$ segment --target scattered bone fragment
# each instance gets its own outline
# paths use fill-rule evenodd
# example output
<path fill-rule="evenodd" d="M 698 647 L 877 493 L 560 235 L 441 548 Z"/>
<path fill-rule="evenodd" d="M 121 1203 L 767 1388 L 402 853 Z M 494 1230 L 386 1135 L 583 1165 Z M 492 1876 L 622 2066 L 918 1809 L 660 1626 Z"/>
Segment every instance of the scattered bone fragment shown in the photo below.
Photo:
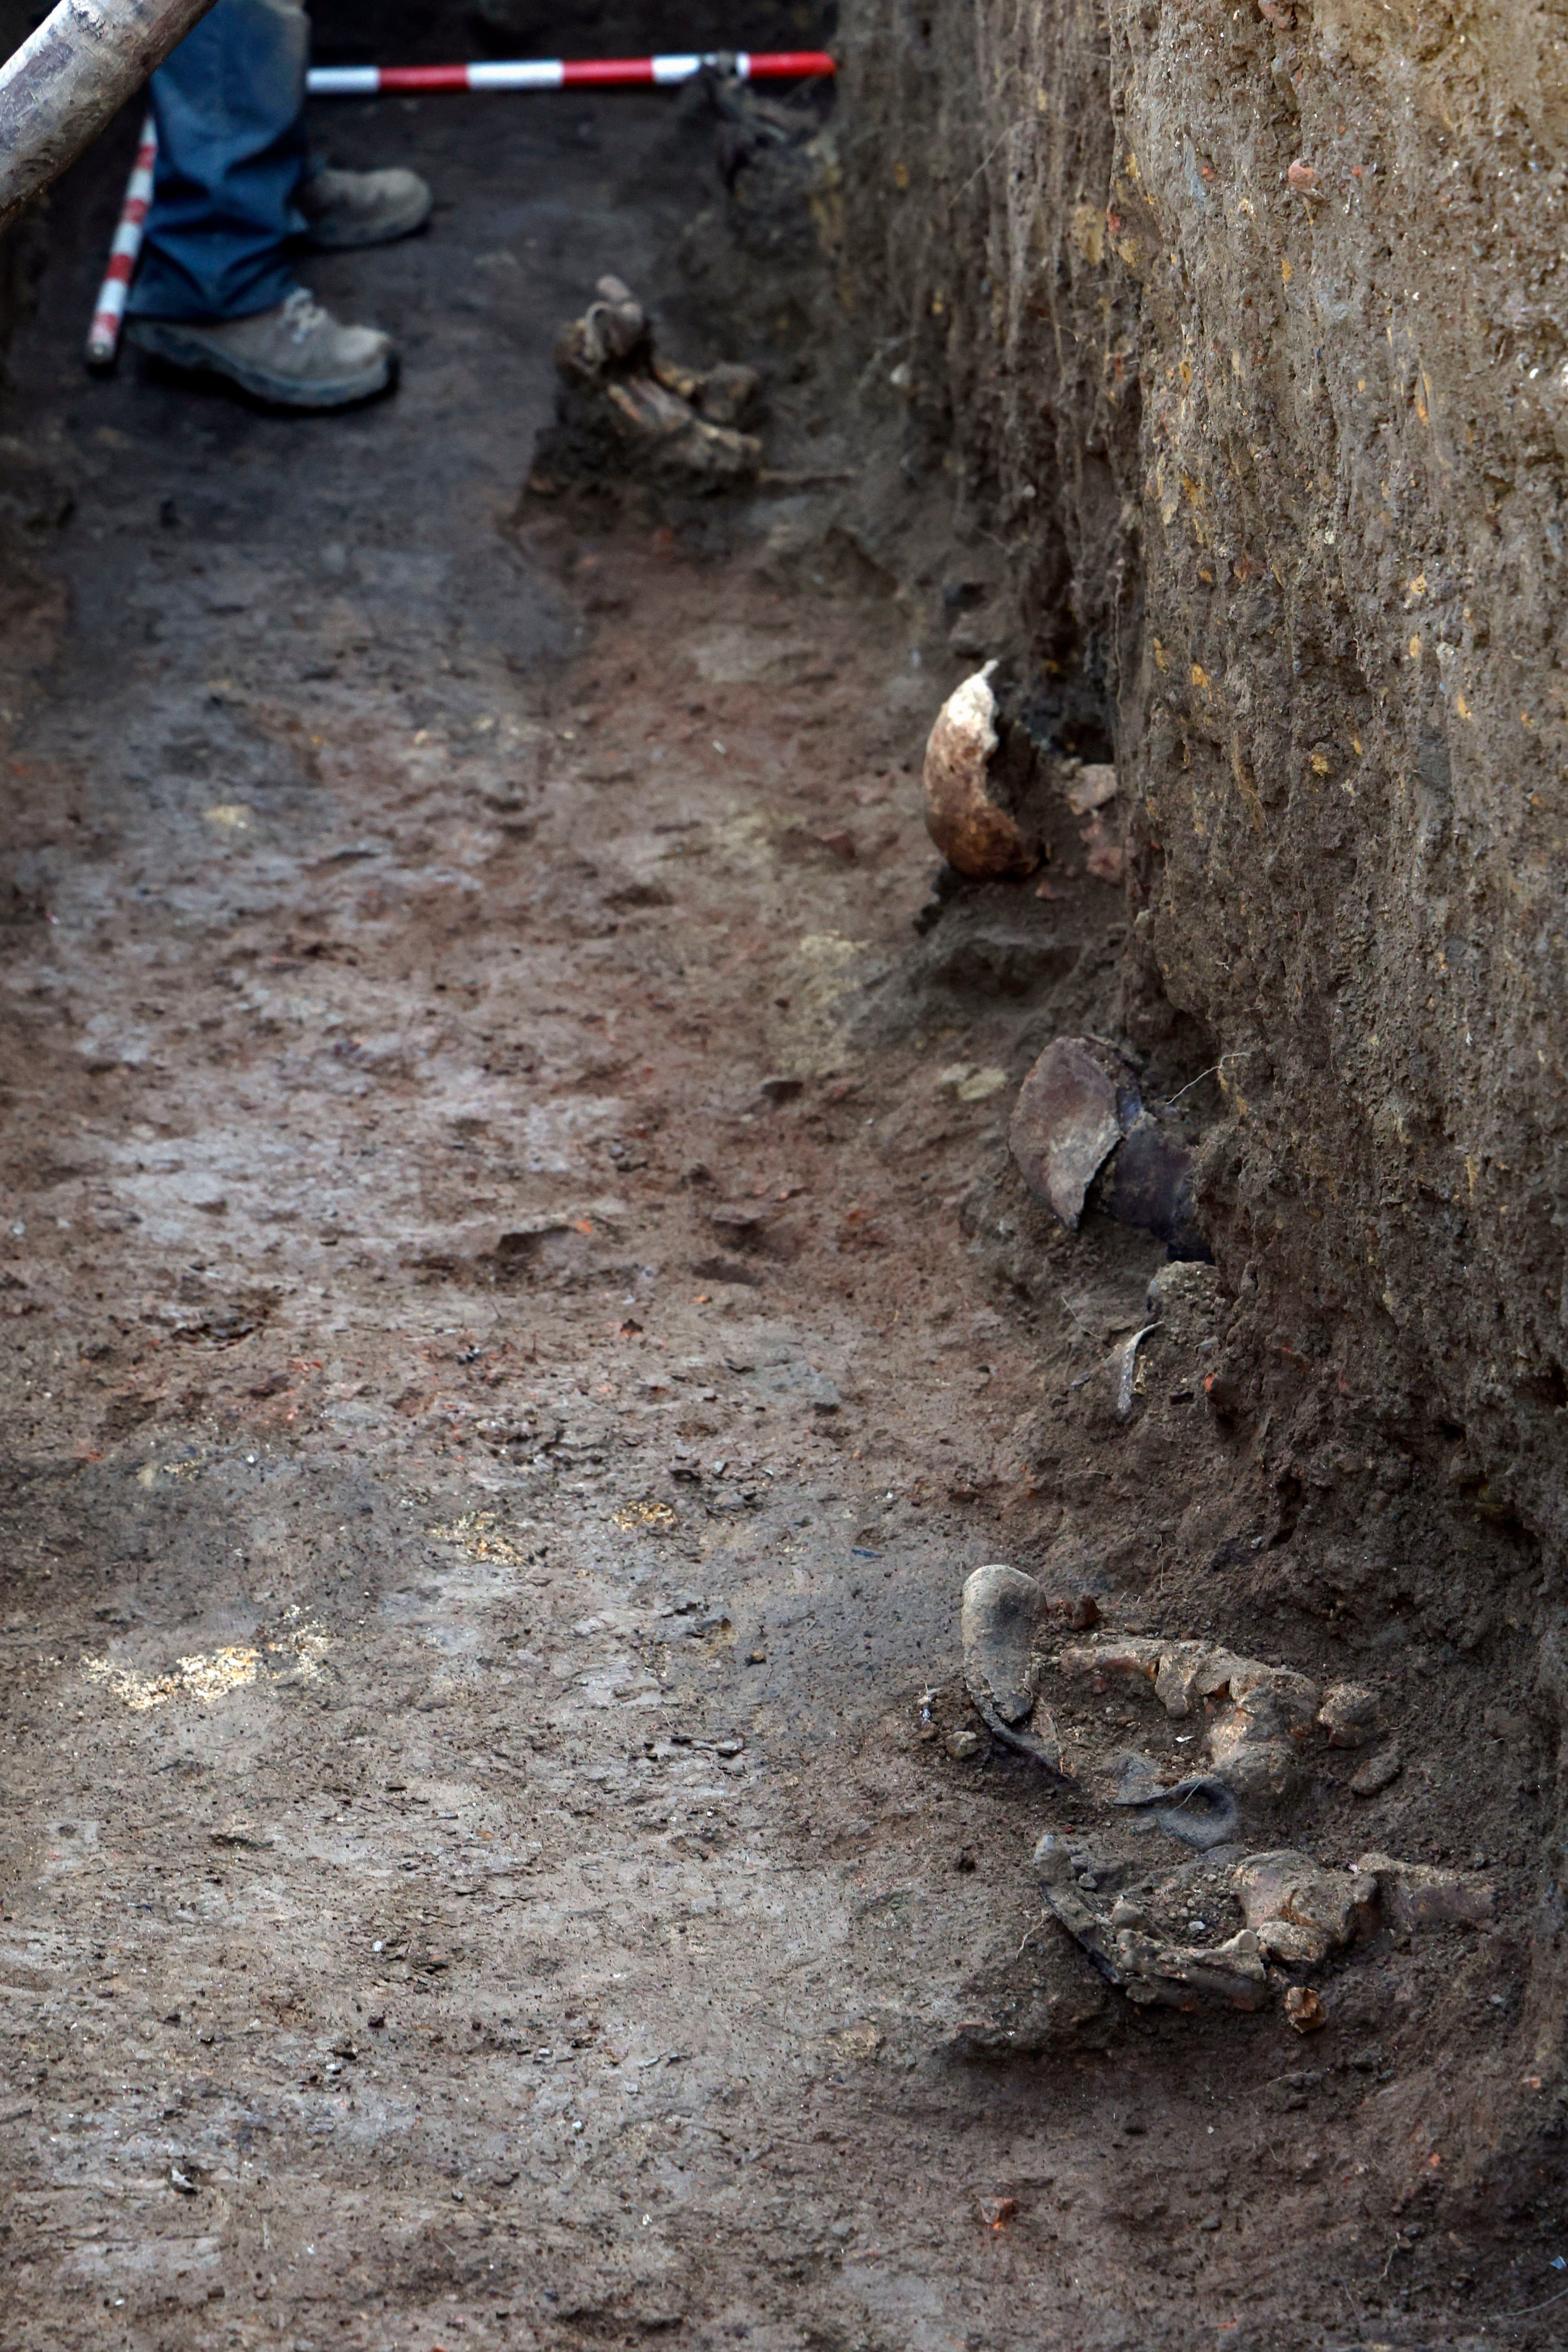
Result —
<path fill-rule="evenodd" d="M 631 456 L 647 462 L 654 472 L 684 476 L 717 486 L 742 482 L 759 471 L 762 453 L 760 441 L 730 428 L 714 425 L 694 412 L 690 405 L 650 376 L 612 380 L 603 387 L 610 413 L 605 420 Z"/>
<path fill-rule="evenodd" d="M 1124 877 L 1125 856 L 1121 841 L 1111 834 L 1100 814 L 1117 797 L 1118 782 L 1116 768 L 1104 762 L 1069 767 L 1061 784 L 1068 810 L 1076 816 L 1089 819 L 1080 829 L 1085 870 L 1091 877 L 1110 884 L 1119 884 Z"/>
<path fill-rule="evenodd" d="M 1039 864 L 1039 852 L 992 792 L 989 766 L 999 747 L 995 698 L 989 680 L 997 665 L 991 662 L 955 688 L 939 713 L 928 739 L 923 772 L 926 824 L 933 843 L 955 871 L 975 879 L 1004 880 L 1026 877 Z"/>
<path fill-rule="evenodd" d="M 1074 1875 L 1071 1854 L 1063 1838 L 1048 1832 L 1036 1847 L 1034 1861 L 1049 1908 L 1108 1979 L 1121 1989 L 1134 2003 L 1191 2010 L 1208 2003 L 1248 2011 L 1264 2007 L 1270 1994 L 1257 1937 L 1247 1929 L 1214 1946 L 1183 1946 L 1163 1940 L 1130 1925 L 1116 1926 L 1087 1899 Z"/>
<path fill-rule="evenodd" d="M 1139 2004 L 1152 2003 L 1185 2010 L 1208 2002 L 1248 2011 L 1265 2007 L 1269 1998 L 1267 1971 L 1252 1932 L 1245 1929 L 1223 1943 L 1207 1947 L 1188 1947 L 1163 1944 L 1124 1929 L 1117 1937 L 1117 1955 L 1125 1971 L 1125 1987 L 1129 1999 Z"/>
<path fill-rule="evenodd" d="M 1230 1675 L 1231 1704 L 1209 1727 L 1206 1745 L 1211 1763 L 1239 1795 L 1278 1803 L 1300 1793 L 1306 1779 L 1304 1749 L 1321 1698 L 1316 1686 L 1285 1671 L 1251 1665 Z"/>
<path fill-rule="evenodd" d="M 938 1074 L 936 1084 L 940 1087 L 952 1089 L 957 1100 L 966 1102 L 981 1100 L 1000 1090 L 1007 1084 L 1007 1073 L 1002 1067 L 959 1063 L 948 1066 Z"/>
<path fill-rule="evenodd" d="M 1403 1751 L 1395 1742 L 1370 1757 L 1352 1776 L 1348 1784 L 1351 1794 L 1360 1798 L 1371 1798 L 1382 1792 L 1398 1778 L 1404 1768 Z"/>
<path fill-rule="evenodd" d="M 961 1622 L 965 1682 L 973 1703 L 990 1728 L 1010 1745 L 1030 1754 L 1054 1772 L 1060 1773 L 1060 1744 L 1049 1714 L 1035 1706 L 1034 1630 L 1044 1602 L 1037 1580 L 1005 1564 L 991 1564 L 973 1570 L 963 1587 Z"/>
<path fill-rule="evenodd" d="M 663 386 L 700 409 L 703 420 L 719 428 L 739 428 L 756 405 L 762 382 L 756 370 L 743 364 L 722 362 L 702 372 L 683 369 L 658 358 L 654 370 Z"/>
<path fill-rule="evenodd" d="M 1321 1689 L 1309 1678 L 1289 1669 L 1256 1661 L 1229 1659 L 1228 1685 L 1232 1700 L 1239 1706 L 1251 1709 L 1260 1716 L 1268 1709 L 1294 1731 L 1308 1731 L 1315 1719 L 1321 1702 Z"/>
<path fill-rule="evenodd" d="M 756 371 L 727 363 L 704 372 L 680 367 L 659 355 L 647 313 L 622 280 L 608 275 L 598 280 L 594 301 L 561 331 L 554 354 L 561 383 L 556 425 L 542 434 L 530 482 L 536 494 L 552 494 L 573 474 L 621 470 L 700 490 L 742 487 L 754 479 L 763 466 L 762 441 L 739 428 L 761 389 Z"/>
<path fill-rule="evenodd" d="M 1299 1793 L 1305 1781 L 1305 1751 L 1321 1703 L 1321 1689 L 1304 1676 L 1254 1662 L 1235 1662 L 1228 1679 L 1231 1706 L 1209 1728 L 1206 1746 L 1212 1763 L 1240 1795 L 1277 1803 Z"/>
<path fill-rule="evenodd" d="M 1328 1687 L 1317 1720 L 1327 1733 L 1331 1748 L 1356 1748 L 1370 1745 L 1385 1727 L 1376 1692 L 1366 1685 L 1346 1682 Z"/>
<path fill-rule="evenodd" d="M 1155 1695 L 1171 1717 L 1183 1720 L 1192 1713 L 1194 1702 L 1226 1688 L 1232 1672 L 1245 1664 L 1229 1654 L 1201 1642 L 1178 1642 L 1163 1648 L 1153 1679 Z"/>
<path fill-rule="evenodd" d="M 1123 1344 L 1121 1352 L 1116 1410 L 1118 1420 L 1124 1423 L 1131 1417 L 1137 1388 L 1137 1360 L 1139 1345 L 1159 1328 L 1157 1323 L 1150 1323 L 1134 1331 Z"/>
<path fill-rule="evenodd" d="M 1319 1965 L 1331 1952 L 1349 1945 L 1357 1932 L 1358 1885 L 1352 1874 L 1325 1868 L 1302 1853 L 1285 1850 L 1249 1855 L 1235 1871 L 1233 1884 L 1248 1927 L 1256 1932 L 1261 1949 L 1286 1964 Z"/>
<path fill-rule="evenodd" d="M 1125 872 L 1125 853 L 1121 843 L 1110 835 L 1100 816 L 1094 815 L 1081 830 L 1079 836 L 1085 849 L 1084 866 L 1089 877 L 1110 885 L 1118 885 L 1123 880 Z"/>
<path fill-rule="evenodd" d="M 1063 1650 L 1060 1665 L 1068 1673 L 1122 1674 L 1149 1683 L 1169 1715 L 1180 1720 L 1191 1715 L 1199 1701 L 1227 1694 L 1230 1704 L 1208 1727 L 1205 1748 L 1214 1770 L 1238 1794 L 1274 1803 L 1298 1793 L 1304 1781 L 1304 1748 L 1311 1737 L 1322 1696 L 1317 1685 L 1289 1670 L 1243 1658 L 1209 1643 L 1135 1636 L 1113 1636 Z"/>
<path fill-rule="evenodd" d="M 1480 1926 L 1489 1923 L 1495 1914 L 1496 1890 L 1489 1882 L 1448 1870 L 1399 1860 L 1384 1853 L 1373 1852 L 1362 1854 L 1351 1867 L 1357 1876 L 1375 1882 L 1383 1923 L 1396 1932 L 1451 1925 Z"/>
<path fill-rule="evenodd" d="M 1163 1650 L 1169 1646 L 1157 1638 L 1129 1634 L 1106 1633 L 1091 1643 L 1070 1645 L 1060 1654 L 1061 1670 L 1069 1674 L 1118 1674 L 1153 1683 Z"/>
<path fill-rule="evenodd" d="M 1239 1706 L 1258 1710 L 1272 1706 L 1293 1726 L 1310 1721 L 1321 1701 L 1317 1685 L 1291 1670 L 1241 1657 L 1219 1645 L 1201 1641 L 1114 1633 L 1063 1649 L 1060 1664 L 1068 1674 L 1118 1673 L 1148 1681 L 1169 1715 L 1183 1719 L 1192 1712 L 1194 1700 L 1226 1693 Z"/>
<path fill-rule="evenodd" d="M 1306 1782 L 1304 1761 L 1289 1740 L 1259 1737 L 1256 1719 L 1241 1709 L 1232 1709 L 1211 1727 L 1207 1743 L 1210 1762 L 1238 1796 L 1268 1805 L 1282 1803 L 1300 1795 Z"/>
<path fill-rule="evenodd" d="M 1064 791 L 1068 807 L 1075 816 L 1084 816 L 1101 808 L 1115 798 L 1118 791 L 1118 777 L 1114 766 L 1104 763 L 1088 763 L 1069 772 Z"/>
<path fill-rule="evenodd" d="M 1211 1762 L 1238 1795 L 1268 1804 L 1282 1803 L 1300 1794 L 1307 1780 L 1302 1759 L 1289 1740 L 1259 1736 L 1257 1719 L 1242 1709 L 1233 1708 L 1210 1729 L 1207 1745 Z"/>
<path fill-rule="evenodd" d="M 1285 1991 L 1282 2005 L 1289 2022 L 1297 2032 L 1303 2035 L 1317 2031 L 1327 2023 L 1327 2011 L 1320 1994 L 1310 1987 L 1290 1985 Z"/>

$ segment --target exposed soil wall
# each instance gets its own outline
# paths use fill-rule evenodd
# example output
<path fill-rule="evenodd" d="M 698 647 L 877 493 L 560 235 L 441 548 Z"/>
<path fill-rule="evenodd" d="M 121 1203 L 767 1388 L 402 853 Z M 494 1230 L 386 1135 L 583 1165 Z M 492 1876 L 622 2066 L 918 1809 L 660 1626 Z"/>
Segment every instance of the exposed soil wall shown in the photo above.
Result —
<path fill-rule="evenodd" d="M 1228 1285 L 1255 1302 L 1250 1339 L 1284 1349 L 1446 1465 L 1453 1487 L 1525 1522 L 1557 1553 L 1568 1530 L 1564 1479 L 1562 980 L 1564 809 L 1561 521 L 1568 391 L 1557 284 L 1563 178 L 1556 53 L 1535 16 L 1361 7 L 954 6 L 929 13 L 864 0 L 847 26 L 848 240 L 858 299 L 886 377 L 903 363 L 915 465 L 952 467 L 961 514 L 989 534 L 996 627 L 1100 695 L 1137 802 L 1128 1024 L 1135 1037 L 1193 1018 L 1222 1066 L 1227 1106 L 1207 1156 L 1208 1211 Z"/>
<path fill-rule="evenodd" d="M 845 241 L 872 407 L 906 413 L 898 451 L 868 477 L 862 519 L 957 679 L 982 653 L 1011 654 L 1103 725 L 1131 805 L 1123 1015 L 1128 1039 L 1180 1073 L 1219 1067 L 1204 1157 L 1204 1204 L 1230 1307 L 1210 1397 L 1276 1498 L 1252 1582 L 1258 1607 L 1304 1610 L 1376 1643 L 1420 1625 L 1436 1675 L 1467 1651 L 1503 1676 L 1511 1636 L 1540 1661 L 1535 1700 L 1547 1724 L 1565 1712 L 1559 1573 L 1567 1533 L 1563 1003 L 1565 804 L 1562 504 L 1568 445 L 1568 362 L 1559 280 L 1565 165 L 1559 50 L 1539 16 L 1356 5 L 1016 5 L 995 0 L 931 9 L 859 0 L 846 24 Z M 1545 2063 L 1561 2047 L 1561 1847 L 1549 1803 L 1539 1834 L 1530 2020 Z M 1096 1471 L 1068 1417 L 1045 1413 L 1032 1438 L 1037 1480 L 1068 1504 Z M 946 469 L 959 562 L 932 565 L 916 495 Z M 1152 1461 L 1129 1549 L 1184 1495 L 1183 1463 Z M 1532 2130 L 1478 2074 L 1466 2093 L 1498 2152 Z"/>

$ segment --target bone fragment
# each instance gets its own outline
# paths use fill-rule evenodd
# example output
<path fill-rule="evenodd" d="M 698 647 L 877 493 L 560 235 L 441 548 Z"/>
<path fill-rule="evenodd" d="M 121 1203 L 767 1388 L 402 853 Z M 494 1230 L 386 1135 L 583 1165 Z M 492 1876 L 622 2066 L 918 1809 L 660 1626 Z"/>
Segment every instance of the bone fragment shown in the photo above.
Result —
<path fill-rule="evenodd" d="M 995 700 L 989 680 L 996 666 L 993 661 L 955 688 L 939 713 L 928 739 L 923 772 L 927 828 L 936 847 L 957 871 L 975 879 L 1023 878 L 1038 865 L 1038 852 L 1027 843 L 1013 818 L 990 793 L 987 771 L 999 741 L 994 724 Z"/>

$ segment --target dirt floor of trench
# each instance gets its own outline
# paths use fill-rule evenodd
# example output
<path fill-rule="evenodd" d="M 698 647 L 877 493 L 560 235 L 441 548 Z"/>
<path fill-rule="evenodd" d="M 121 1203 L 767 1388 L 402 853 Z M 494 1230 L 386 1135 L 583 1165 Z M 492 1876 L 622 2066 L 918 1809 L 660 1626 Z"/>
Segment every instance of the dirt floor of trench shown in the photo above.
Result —
<path fill-rule="evenodd" d="M 515 109 L 468 100 L 332 118 L 344 161 L 418 155 L 442 200 L 426 239 L 313 269 L 317 289 L 400 331 L 407 365 L 396 399 L 335 421 L 284 420 L 137 371 L 89 384 L 76 356 L 115 190 L 102 165 L 64 191 L 43 310 L 14 360 L 42 480 L 70 487 L 76 515 L 37 554 L 49 592 L 11 639 L 0 1385 L 5 1419 L 4 2340 L 166 2352 L 637 2342 L 891 2347 L 1558 2340 L 1486 2315 L 1552 2296 L 1549 2255 L 1413 2222 L 1423 2169 L 1460 2126 L 1424 2088 L 1391 2159 L 1376 2102 L 1401 2095 L 1400 2021 L 1453 1995 L 1460 2033 L 1499 2032 L 1508 1953 L 1475 1935 L 1377 1950 L 1310 2049 L 1280 2018 L 1131 2014 L 1043 1919 L 1028 1850 L 1073 1811 L 1020 1758 L 963 1739 L 956 1605 L 970 1568 L 1012 1559 L 1154 1623 L 1182 1543 L 1218 1575 L 1167 1592 L 1192 1625 L 1256 1639 L 1270 1604 L 1226 1570 L 1273 1506 L 1202 1407 L 1203 1338 L 1160 1373 L 1163 1467 L 1131 1466 L 1110 1412 L 1082 1422 L 1054 1487 L 1027 1466 L 1041 1397 L 1093 1400 L 1164 1252 L 1116 1228 L 1021 1235 L 1003 1171 L 1010 1090 L 1049 1035 L 1112 1020 L 1121 896 L 1059 861 L 1053 890 L 982 893 L 918 936 L 932 869 L 914 773 L 938 692 L 895 604 L 775 560 L 810 503 L 764 502 L 715 553 L 644 519 L 509 518 L 551 397 L 550 341 L 604 267 L 673 297 L 672 237 L 702 173 L 659 99 Z M 1472 1838 L 1515 1802 L 1510 1736 L 1465 1821 L 1415 1772 L 1371 1817 L 1326 1783 L 1311 1832 L 1323 1844 Z M 1269 1622 L 1271 1647 L 1317 1672 L 1329 1637 Z"/>

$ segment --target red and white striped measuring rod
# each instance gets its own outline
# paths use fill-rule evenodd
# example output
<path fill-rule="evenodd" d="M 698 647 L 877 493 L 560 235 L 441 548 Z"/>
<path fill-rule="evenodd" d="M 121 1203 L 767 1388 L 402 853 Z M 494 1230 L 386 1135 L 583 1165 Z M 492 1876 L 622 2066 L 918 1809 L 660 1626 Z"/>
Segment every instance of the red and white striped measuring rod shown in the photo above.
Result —
<path fill-rule="evenodd" d="M 144 225 L 153 193 L 157 142 L 153 118 L 149 114 L 144 122 L 87 341 L 86 354 L 89 366 L 104 367 L 112 363 L 116 353 L 130 289 L 142 246 Z"/>
<path fill-rule="evenodd" d="M 742 79 L 800 79 L 834 75 L 837 62 L 825 51 L 769 53 L 680 53 L 626 59 L 520 61 L 406 67 L 349 66 L 310 68 L 306 79 L 309 96 L 339 97 L 437 91 L 502 92 L 568 89 L 679 85 L 710 68 L 722 68 Z M 144 123 L 87 341 L 86 355 L 89 367 L 108 368 L 115 358 L 152 195 L 157 144 L 152 116 Z"/>
<path fill-rule="evenodd" d="M 349 66 L 311 68 L 307 84 L 310 96 L 353 96 L 447 90 L 489 91 L 552 90 L 566 88 L 676 85 L 691 79 L 705 68 L 723 67 L 742 79 L 796 79 L 834 75 L 837 62 L 824 51 L 772 53 L 692 53 L 600 60 L 534 60 L 395 68 Z"/>

